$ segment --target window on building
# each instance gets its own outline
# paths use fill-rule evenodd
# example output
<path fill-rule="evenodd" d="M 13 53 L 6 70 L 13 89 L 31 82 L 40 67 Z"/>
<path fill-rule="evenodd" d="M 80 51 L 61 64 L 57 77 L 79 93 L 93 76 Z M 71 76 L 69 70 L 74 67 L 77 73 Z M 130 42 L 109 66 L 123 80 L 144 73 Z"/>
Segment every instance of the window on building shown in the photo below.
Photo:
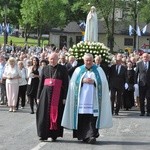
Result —
<path fill-rule="evenodd" d="M 125 38 L 124 41 L 124 46 L 133 46 L 133 38 Z"/>
<path fill-rule="evenodd" d="M 60 41 L 59 46 L 61 50 L 64 46 L 67 47 L 67 36 L 60 36 Z"/>

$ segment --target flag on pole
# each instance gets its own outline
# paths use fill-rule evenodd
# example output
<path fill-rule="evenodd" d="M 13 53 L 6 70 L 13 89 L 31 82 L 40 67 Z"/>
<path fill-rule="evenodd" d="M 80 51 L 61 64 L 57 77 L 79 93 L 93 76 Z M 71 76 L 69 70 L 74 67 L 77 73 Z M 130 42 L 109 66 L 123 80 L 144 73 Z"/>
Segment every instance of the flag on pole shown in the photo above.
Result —
<path fill-rule="evenodd" d="M 131 36 L 133 33 L 133 28 L 130 24 L 129 26 L 129 35 Z"/>
<path fill-rule="evenodd" d="M 137 31 L 136 32 L 138 36 L 141 36 L 141 32 L 139 26 L 137 26 Z"/>
<path fill-rule="evenodd" d="M 6 24 L 6 30 L 9 35 L 10 28 L 9 30 L 9 24 L 10 23 Z"/>
<path fill-rule="evenodd" d="M 81 22 L 79 25 L 82 31 L 85 31 L 86 24 L 84 23 L 86 22 Z"/>
<path fill-rule="evenodd" d="M 146 24 L 142 30 L 142 33 L 145 34 L 147 29 L 147 25 Z"/>

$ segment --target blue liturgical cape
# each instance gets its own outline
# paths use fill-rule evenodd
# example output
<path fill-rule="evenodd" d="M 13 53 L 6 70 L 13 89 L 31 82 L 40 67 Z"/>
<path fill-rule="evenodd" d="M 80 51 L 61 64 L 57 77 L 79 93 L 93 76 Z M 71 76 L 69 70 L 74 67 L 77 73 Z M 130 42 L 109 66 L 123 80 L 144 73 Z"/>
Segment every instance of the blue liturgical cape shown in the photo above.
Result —
<path fill-rule="evenodd" d="M 112 122 L 111 103 L 109 93 L 109 89 L 107 80 L 104 72 L 101 67 L 99 67 L 95 65 L 93 65 L 90 70 L 91 71 L 94 73 L 95 77 L 95 91 L 93 101 L 93 115 L 97 117 L 96 126 L 97 129 L 104 128 L 108 128 L 112 127 Z M 70 81 L 69 86 L 64 112 L 61 125 L 66 128 L 69 129 L 74 129 L 76 130 L 78 126 L 78 120 L 79 106 L 80 96 L 82 85 L 82 80 L 87 71 L 87 70 L 84 64 L 75 70 Z"/>

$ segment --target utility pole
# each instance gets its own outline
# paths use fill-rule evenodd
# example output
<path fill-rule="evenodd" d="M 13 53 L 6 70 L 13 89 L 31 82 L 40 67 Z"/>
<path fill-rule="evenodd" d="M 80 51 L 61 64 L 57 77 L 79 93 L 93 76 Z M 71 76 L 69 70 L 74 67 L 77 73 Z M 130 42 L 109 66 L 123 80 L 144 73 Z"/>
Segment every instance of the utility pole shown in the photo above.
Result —
<path fill-rule="evenodd" d="M 138 9 L 139 1 L 136 1 L 136 14 L 138 15 L 136 17 L 138 18 L 136 19 L 136 24 L 137 24 L 137 26 L 139 26 L 139 8 Z M 136 50 L 138 50 L 139 49 L 139 36 L 137 32 L 137 36 L 136 36 Z M 136 32 L 138 31 L 136 30 Z M 137 29 L 137 28 L 136 28 Z"/>
<path fill-rule="evenodd" d="M 112 27 L 111 31 L 112 29 L 111 36 L 111 42 L 110 47 L 111 45 L 110 49 L 112 53 L 113 52 L 114 44 L 114 32 L 115 18 L 115 12 L 116 4 L 116 0 L 114 0 L 113 3 L 113 7 L 112 20 Z"/>
<path fill-rule="evenodd" d="M 138 6 L 139 2 L 140 1 L 136 0 L 134 2 L 135 9 L 134 7 L 134 14 L 135 18 L 134 19 L 134 36 L 133 34 L 134 41 L 134 45 L 133 46 L 134 50 L 138 50 L 139 46 L 139 38 L 137 34 L 138 18 Z"/>
<path fill-rule="evenodd" d="M 116 0 L 112 0 L 114 1 L 111 3 L 113 3 L 112 8 L 112 20 L 110 28 L 110 32 L 108 34 L 108 47 L 110 48 L 110 52 L 113 53 L 114 43 L 114 32 L 115 18 L 115 12 Z"/>
<path fill-rule="evenodd" d="M 3 49 L 5 52 L 6 48 L 7 40 L 8 36 L 7 29 L 7 4 L 5 4 L 4 7 L 4 45 Z"/>

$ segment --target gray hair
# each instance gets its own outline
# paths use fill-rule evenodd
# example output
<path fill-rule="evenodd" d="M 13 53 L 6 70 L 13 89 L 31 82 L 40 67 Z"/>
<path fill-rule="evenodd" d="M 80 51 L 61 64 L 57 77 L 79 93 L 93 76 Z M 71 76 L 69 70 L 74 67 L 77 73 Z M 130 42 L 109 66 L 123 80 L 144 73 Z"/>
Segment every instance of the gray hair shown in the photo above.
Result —
<path fill-rule="evenodd" d="M 96 55 L 95 57 L 95 61 L 96 59 L 101 60 L 102 60 L 102 59 L 101 55 Z"/>
<path fill-rule="evenodd" d="M 14 57 L 11 57 L 8 59 L 8 63 L 12 62 L 16 63 L 16 59 Z"/>
<path fill-rule="evenodd" d="M 84 60 L 86 57 L 89 57 L 93 59 L 93 55 L 89 53 L 85 53 L 83 57 Z"/>

